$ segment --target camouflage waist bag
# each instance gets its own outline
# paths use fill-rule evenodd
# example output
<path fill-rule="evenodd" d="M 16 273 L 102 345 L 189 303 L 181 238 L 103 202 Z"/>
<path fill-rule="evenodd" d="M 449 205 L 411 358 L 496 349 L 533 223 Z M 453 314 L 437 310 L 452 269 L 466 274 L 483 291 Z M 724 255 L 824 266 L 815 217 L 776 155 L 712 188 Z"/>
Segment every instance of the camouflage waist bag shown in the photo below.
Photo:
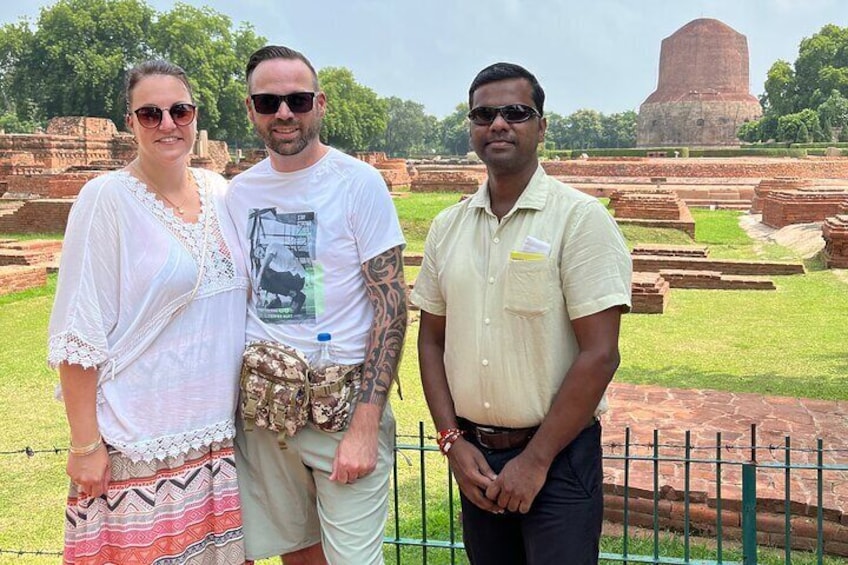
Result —
<path fill-rule="evenodd" d="M 346 429 L 352 415 L 361 379 L 361 364 L 353 365 L 334 364 L 320 370 L 312 371 L 303 353 L 294 348 L 268 341 L 258 341 L 249 344 L 244 352 L 240 383 L 240 407 L 245 431 L 250 431 L 255 427 L 264 428 L 278 433 L 278 442 L 282 450 L 286 448 L 285 437 L 295 435 L 311 419 L 316 426 L 325 431 L 336 432 Z"/>

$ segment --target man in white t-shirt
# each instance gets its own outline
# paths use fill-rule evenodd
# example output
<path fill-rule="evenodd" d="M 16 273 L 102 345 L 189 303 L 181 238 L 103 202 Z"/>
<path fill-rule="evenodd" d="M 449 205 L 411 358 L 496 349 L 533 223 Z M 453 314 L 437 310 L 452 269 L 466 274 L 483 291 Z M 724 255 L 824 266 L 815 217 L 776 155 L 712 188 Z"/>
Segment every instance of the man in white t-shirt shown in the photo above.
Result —
<path fill-rule="evenodd" d="M 400 359 L 407 319 L 406 289 L 402 269 L 403 236 L 391 198 L 380 174 L 372 167 L 321 143 L 318 137 L 327 102 L 313 67 L 302 54 L 282 46 L 266 46 L 252 55 L 247 65 L 248 115 L 270 156 L 233 180 L 227 198 L 227 207 L 238 231 L 245 256 L 253 258 L 250 273 L 252 291 L 248 307 L 247 341 L 266 340 L 291 346 L 313 359 L 318 351 L 317 333 L 330 333 L 332 361 L 342 364 L 362 364 L 361 381 L 350 424 L 343 432 L 326 432 L 311 423 L 287 440 L 288 449 L 280 449 L 276 433 L 261 429 L 237 433 L 237 461 L 248 559 L 261 559 L 281 554 L 285 563 L 382 564 L 382 537 L 387 514 L 389 477 L 393 462 L 394 420 L 386 399 Z"/>

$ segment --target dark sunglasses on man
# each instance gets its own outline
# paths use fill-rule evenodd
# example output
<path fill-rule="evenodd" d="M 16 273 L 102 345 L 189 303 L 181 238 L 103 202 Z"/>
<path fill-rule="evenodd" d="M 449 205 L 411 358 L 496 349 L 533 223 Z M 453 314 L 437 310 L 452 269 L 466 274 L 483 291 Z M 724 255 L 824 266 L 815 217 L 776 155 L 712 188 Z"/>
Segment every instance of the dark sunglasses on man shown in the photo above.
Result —
<path fill-rule="evenodd" d="M 312 111 L 316 92 L 296 92 L 283 95 L 262 93 L 250 95 L 255 111 L 260 114 L 276 114 L 284 101 L 292 113 L 306 113 Z"/>
<path fill-rule="evenodd" d="M 144 106 L 133 111 L 140 125 L 145 128 L 151 129 L 159 127 L 162 122 L 164 113 L 168 112 L 175 125 L 180 126 L 186 126 L 191 124 L 194 120 L 196 116 L 196 106 L 188 103 L 177 103 L 168 108 L 160 108 L 156 106 Z"/>
<path fill-rule="evenodd" d="M 521 104 L 512 104 L 497 107 L 489 106 L 479 106 L 472 109 L 468 114 L 468 118 L 472 123 L 482 126 L 487 126 L 493 123 L 499 113 L 507 123 L 519 123 L 524 122 L 534 117 L 541 117 L 541 114 L 535 109 L 529 106 Z"/>

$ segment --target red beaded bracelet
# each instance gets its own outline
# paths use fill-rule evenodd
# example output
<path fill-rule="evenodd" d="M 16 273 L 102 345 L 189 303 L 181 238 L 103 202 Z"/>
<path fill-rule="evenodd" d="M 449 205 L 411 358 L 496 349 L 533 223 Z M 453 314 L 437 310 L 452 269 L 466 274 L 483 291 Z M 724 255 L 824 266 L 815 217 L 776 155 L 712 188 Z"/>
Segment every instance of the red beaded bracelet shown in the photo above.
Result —
<path fill-rule="evenodd" d="M 438 435 L 437 442 L 441 453 L 446 456 L 454 443 L 462 436 L 464 432 L 457 428 L 450 428 L 438 431 Z"/>

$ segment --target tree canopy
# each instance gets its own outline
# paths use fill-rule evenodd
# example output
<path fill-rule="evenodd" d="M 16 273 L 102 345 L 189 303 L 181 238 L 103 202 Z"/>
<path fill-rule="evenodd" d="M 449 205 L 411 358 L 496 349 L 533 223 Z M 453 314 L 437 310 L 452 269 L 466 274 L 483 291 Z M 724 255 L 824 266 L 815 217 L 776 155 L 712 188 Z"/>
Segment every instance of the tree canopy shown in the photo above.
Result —
<path fill-rule="evenodd" d="M 211 137 L 238 143 L 253 139 L 243 106 L 245 91 L 242 69 L 250 53 L 264 44 L 266 39 L 256 35 L 250 25 L 244 24 L 234 31 L 229 18 L 209 8 L 198 8 L 177 2 L 169 12 L 158 13 L 141 0 L 60 0 L 51 6 L 42 8 L 34 27 L 25 21 L 0 27 L 0 107 L 4 123 L 13 128 L 24 128 L 56 116 L 78 115 L 109 118 L 121 128 L 126 110 L 123 89 L 126 73 L 132 66 L 146 59 L 164 58 L 184 68 L 193 86 L 200 110 L 199 127 L 209 130 Z"/>
<path fill-rule="evenodd" d="M 762 119 L 744 125 L 738 132 L 739 138 L 748 141 L 765 141 L 770 139 L 793 142 L 804 140 L 819 141 L 831 141 L 836 134 L 835 128 L 845 129 L 848 124 L 848 49 L 848 29 L 829 24 L 811 37 L 803 39 L 799 46 L 798 56 L 793 65 L 784 60 L 777 60 L 768 71 L 762 103 L 764 108 L 764 115 Z"/>

